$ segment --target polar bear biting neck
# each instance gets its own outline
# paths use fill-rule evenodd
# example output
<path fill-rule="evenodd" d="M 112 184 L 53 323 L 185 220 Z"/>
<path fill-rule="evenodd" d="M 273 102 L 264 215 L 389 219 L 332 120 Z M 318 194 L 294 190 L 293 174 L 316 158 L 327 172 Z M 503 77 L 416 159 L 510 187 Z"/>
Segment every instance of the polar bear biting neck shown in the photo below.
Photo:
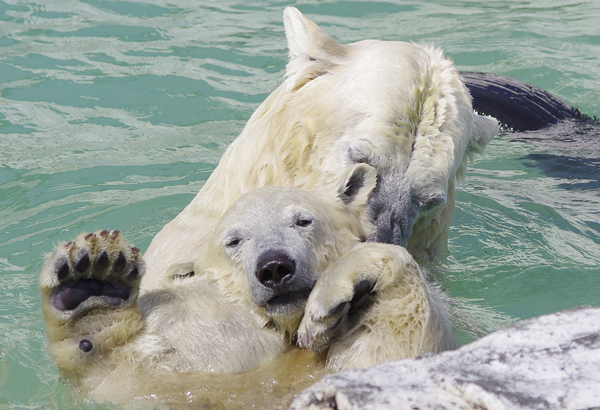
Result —
<path fill-rule="evenodd" d="M 418 261 L 431 260 L 446 249 L 448 228 L 454 212 L 454 181 L 464 175 L 469 155 L 482 150 L 492 136 L 499 132 L 496 119 L 477 115 L 472 111 L 471 98 L 457 70 L 440 50 L 428 45 L 370 40 L 342 46 L 295 8 L 288 7 L 283 14 L 290 59 L 286 69 L 286 79 L 256 110 L 239 136 L 228 148 L 214 172 L 192 202 L 157 234 L 144 256 L 148 264 L 148 272 L 141 285 L 144 291 L 159 286 L 171 265 L 187 259 L 208 239 L 224 212 L 244 193 L 262 186 L 286 186 L 310 189 L 334 185 L 341 174 L 354 163 L 367 163 L 377 170 L 378 183 L 369 201 L 370 216 L 375 228 L 368 240 L 405 246 Z"/>
<path fill-rule="evenodd" d="M 78 236 L 73 242 L 59 244 L 42 268 L 39 281 L 50 349 L 63 377 L 82 393 L 99 401 L 123 402 L 160 391 L 209 384 L 221 379 L 219 392 L 243 374 L 258 384 L 280 371 L 282 386 L 296 386 L 299 379 L 309 380 L 319 368 L 335 371 L 449 349 L 453 343 L 442 295 L 426 279 L 417 262 L 431 260 L 445 250 L 448 230 L 454 211 L 454 182 L 464 174 L 469 154 L 480 151 L 499 129 L 496 120 L 473 114 L 470 96 L 453 64 L 432 46 L 369 40 L 341 46 L 295 8 L 286 8 L 284 19 L 290 54 L 285 81 L 257 109 L 238 138 L 229 147 L 214 172 L 192 202 L 158 233 L 142 259 L 139 249 L 129 246 L 118 231 L 102 231 Z M 286 374 L 286 365 L 301 369 L 299 374 Z"/>

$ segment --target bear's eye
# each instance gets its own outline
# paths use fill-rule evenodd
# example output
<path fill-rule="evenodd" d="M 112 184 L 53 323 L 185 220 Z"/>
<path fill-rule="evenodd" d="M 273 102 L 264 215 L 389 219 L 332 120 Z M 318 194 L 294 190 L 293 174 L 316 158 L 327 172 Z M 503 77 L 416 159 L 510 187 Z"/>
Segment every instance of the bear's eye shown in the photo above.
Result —
<path fill-rule="evenodd" d="M 299 227 L 306 227 L 312 224 L 313 222 L 313 220 L 308 218 L 300 217 L 302 218 L 298 218 L 295 224 Z"/>
<path fill-rule="evenodd" d="M 234 248 L 238 246 L 241 242 L 241 239 L 239 238 L 232 238 L 228 240 L 227 239 L 225 246 L 228 248 Z"/>

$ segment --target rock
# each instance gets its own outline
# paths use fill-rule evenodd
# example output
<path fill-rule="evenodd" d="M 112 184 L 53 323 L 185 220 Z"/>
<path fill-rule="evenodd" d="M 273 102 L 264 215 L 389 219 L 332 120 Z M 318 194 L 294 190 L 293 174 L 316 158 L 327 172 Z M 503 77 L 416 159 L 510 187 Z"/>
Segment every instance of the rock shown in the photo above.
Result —
<path fill-rule="evenodd" d="M 579 409 L 600 408 L 600 308 L 587 307 L 565 311 L 520 322 L 453 351 L 378 365 L 367 369 L 358 369 L 328 376 L 300 394 L 290 405 L 290 410 L 311 409 L 365 410 L 378 409 L 558 409 Z"/>

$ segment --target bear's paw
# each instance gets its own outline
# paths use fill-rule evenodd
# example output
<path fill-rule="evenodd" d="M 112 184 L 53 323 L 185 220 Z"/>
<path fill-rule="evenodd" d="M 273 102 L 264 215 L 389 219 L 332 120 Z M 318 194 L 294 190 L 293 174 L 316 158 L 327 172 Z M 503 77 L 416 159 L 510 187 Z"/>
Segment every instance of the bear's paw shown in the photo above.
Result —
<path fill-rule="evenodd" d="M 333 342 L 359 323 L 363 312 L 371 306 L 376 297 L 374 287 L 376 282 L 373 278 L 361 275 L 361 271 L 355 272 L 342 265 L 336 270 L 337 266 L 325 273 L 328 277 L 319 281 L 310 296 L 305 309 L 305 314 L 297 332 L 297 342 L 300 347 L 310 349 L 317 353 L 323 351 Z"/>
<path fill-rule="evenodd" d="M 40 289 L 47 298 L 47 305 L 52 307 L 56 315 L 68 320 L 73 316 L 79 316 L 95 309 L 107 309 L 130 306 L 136 301 L 141 278 L 145 270 L 145 265 L 138 248 L 128 245 L 119 231 L 102 231 L 79 235 L 74 241 L 59 245 L 46 261 L 40 276 Z"/>

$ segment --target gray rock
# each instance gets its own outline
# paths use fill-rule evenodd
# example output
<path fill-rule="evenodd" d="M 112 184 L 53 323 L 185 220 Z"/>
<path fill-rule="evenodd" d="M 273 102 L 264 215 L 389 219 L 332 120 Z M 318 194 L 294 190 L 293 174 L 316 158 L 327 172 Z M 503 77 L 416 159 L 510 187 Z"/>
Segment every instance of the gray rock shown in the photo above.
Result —
<path fill-rule="evenodd" d="M 311 409 L 365 410 L 378 409 L 579 409 L 600 408 L 600 308 L 578 308 L 520 322 L 453 351 L 419 358 L 387 363 L 366 369 L 358 369 L 328 376 L 300 394 L 290 405 L 290 410 Z"/>

